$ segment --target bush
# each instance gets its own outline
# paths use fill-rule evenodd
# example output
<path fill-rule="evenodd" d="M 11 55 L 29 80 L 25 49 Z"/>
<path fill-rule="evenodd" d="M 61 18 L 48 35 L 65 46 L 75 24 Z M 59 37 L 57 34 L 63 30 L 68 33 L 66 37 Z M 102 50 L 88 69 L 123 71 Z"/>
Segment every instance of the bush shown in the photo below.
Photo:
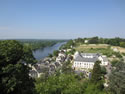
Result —
<path fill-rule="evenodd" d="M 116 57 L 121 58 L 122 58 L 122 56 L 119 52 L 115 52 L 113 53 Z"/>
<path fill-rule="evenodd" d="M 103 75 L 107 74 L 106 68 L 103 66 L 101 68 L 101 72 Z"/>
<path fill-rule="evenodd" d="M 59 51 L 57 50 L 56 49 L 53 53 L 54 56 L 58 56 Z"/>
<path fill-rule="evenodd" d="M 117 60 L 113 60 L 111 63 L 114 68 L 118 62 L 119 64 L 119 61 Z"/>

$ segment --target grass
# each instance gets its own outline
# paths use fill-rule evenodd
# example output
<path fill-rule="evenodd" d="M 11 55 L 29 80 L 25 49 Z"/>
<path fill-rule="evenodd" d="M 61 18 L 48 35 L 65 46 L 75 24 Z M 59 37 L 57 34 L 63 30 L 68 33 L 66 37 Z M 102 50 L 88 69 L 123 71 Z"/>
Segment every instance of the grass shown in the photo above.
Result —
<path fill-rule="evenodd" d="M 75 50 L 83 53 L 100 53 L 107 56 L 108 57 L 112 57 L 113 55 L 117 57 L 118 58 L 122 58 L 122 55 L 125 55 L 124 53 L 122 54 L 118 52 L 115 52 L 110 48 L 114 47 L 106 44 L 81 44 L 83 45 L 76 46 Z M 121 48 L 117 49 L 120 51 L 119 49 Z M 123 50 L 123 49 L 122 48 L 122 50 Z"/>
<path fill-rule="evenodd" d="M 79 45 L 76 47 L 80 49 L 83 48 L 109 48 L 110 46 L 106 44 L 81 44 L 83 45 Z"/>
<path fill-rule="evenodd" d="M 76 47 L 76 50 L 84 53 L 101 53 L 108 56 L 108 57 L 112 56 L 113 52 L 111 49 L 107 48 L 90 48 L 86 49 L 88 48 L 81 49 L 77 49 Z"/>
<path fill-rule="evenodd" d="M 85 53 L 102 53 L 102 54 L 107 56 L 108 57 L 112 56 L 114 52 L 111 48 L 110 50 L 110 46 L 106 44 L 96 44 L 98 45 L 94 44 L 87 44 L 89 45 L 84 44 L 84 45 L 77 46 L 75 49 L 77 51 Z"/>
<path fill-rule="evenodd" d="M 120 53 L 125 53 L 125 48 L 117 46 L 112 46 L 112 48 L 117 48 L 118 49 Z"/>

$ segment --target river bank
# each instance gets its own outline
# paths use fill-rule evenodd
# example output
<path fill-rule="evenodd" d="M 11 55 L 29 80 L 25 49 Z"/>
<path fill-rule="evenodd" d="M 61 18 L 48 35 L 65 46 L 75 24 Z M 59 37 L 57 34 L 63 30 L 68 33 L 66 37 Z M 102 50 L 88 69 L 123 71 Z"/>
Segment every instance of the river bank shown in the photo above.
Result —
<path fill-rule="evenodd" d="M 44 49 L 40 49 L 33 51 L 33 53 L 34 57 L 38 60 L 42 59 L 46 57 L 50 54 L 52 54 L 54 50 L 59 50 L 59 49 L 62 45 L 66 43 L 67 42 L 58 42 L 60 43 L 56 43 L 55 45 L 43 48 Z"/>

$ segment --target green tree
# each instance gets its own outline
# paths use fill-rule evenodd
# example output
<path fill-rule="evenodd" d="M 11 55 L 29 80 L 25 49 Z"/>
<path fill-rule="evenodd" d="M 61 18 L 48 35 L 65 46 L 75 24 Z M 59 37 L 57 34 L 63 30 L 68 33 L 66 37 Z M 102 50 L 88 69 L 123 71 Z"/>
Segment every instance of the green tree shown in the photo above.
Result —
<path fill-rule="evenodd" d="M 103 65 L 101 68 L 101 74 L 104 75 L 107 73 L 106 69 Z"/>
<path fill-rule="evenodd" d="M 116 64 L 121 62 L 119 60 L 113 60 L 111 63 L 112 67 L 116 67 L 114 66 L 118 65 Z"/>
<path fill-rule="evenodd" d="M 58 56 L 59 51 L 57 50 L 56 49 L 53 53 L 54 56 Z"/>
<path fill-rule="evenodd" d="M 73 73 L 73 69 L 72 69 L 70 61 L 66 61 L 68 62 L 64 62 L 61 69 L 62 69 L 62 73 L 69 74 Z"/>
<path fill-rule="evenodd" d="M 85 87 L 85 93 L 83 94 L 107 94 L 104 90 L 100 90 L 98 87 L 99 86 L 92 83 L 89 83 L 87 87 L 86 89 Z"/>
<path fill-rule="evenodd" d="M 125 47 L 125 42 L 120 42 L 120 46 L 123 47 Z"/>
<path fill-rule="evenodd" d="M 36 81 L 36 90 L 38 94 L 83 94 L 81 93 L 82 91 L 81 85 L 80 83 L 75 77 L 75 75 L 71 74 L 73 75 L 67 74 L 61 74 L 57 76 L 52 75 L 54 76 L 51 76 L 47 79 L 43 81 L 42 79 L 40 83 L 40 80 L 38 80 L 39 82 Z M 40 77 L 39 79 L 41 79 Z"/>
<path fill-rule="evenodd" d="M 100 61 L 96 61 L 94 65 L 93 72 L 92 70 L 91 82 L 94 83 L 99 83 L 97 82 L 101 80 L 102 73 L 101 75 L 101 69 L 100 64 L 101 62 Z"/>
<path fill-rule="evenodd" d="M 116 67 L 117 68 L 113 70 L 109 78 L 109 88 L 113 94 L 124 94 L 125 92 L 125 63 L 123 62 L 119 62 L 121 63 L 117 63 Z"/>
<path fill-rule="evenodd" d="M 4 41 L 0 41 L 0 90 L 1 94 L 32 94 L 33 92 L 33 88 L 34 86 L 32 78 L 29 77 L 29 68 L 28 66 L 23 64 L 22 62 L 28 63 L 25 61 L 29 61 L 28 57 L 25 56 L 29 56 L 31 59 L 31 56 L 25 54 L 28 53 L 24 51 L 24 49 L 23 45 L 22 45 L 18 42 L 14 40 L 6 40 Z M 29 50 L 28 52 L 30 52 Z M 31 64 L 31 61 L 30 62 Z"/>
<path fill-rule="evenodd" d="M 94 37 L 90 39 L 89 42 L 91 44 L 98 44 L 99 42 L 99 41 L 98 37 Z"/>

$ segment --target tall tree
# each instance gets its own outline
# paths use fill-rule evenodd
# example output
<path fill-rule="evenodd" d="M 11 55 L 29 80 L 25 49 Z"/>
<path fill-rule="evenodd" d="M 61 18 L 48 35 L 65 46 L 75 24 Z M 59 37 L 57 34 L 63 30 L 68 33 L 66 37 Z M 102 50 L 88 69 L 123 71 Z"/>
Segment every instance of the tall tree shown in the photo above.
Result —
<path fill-rule="evenodd" d="M 23 64 L 22 62 L 28 63 L 27 62 L 27 61 L 34 62 L 34 58 L 33 58 L 31 54 L 33 53 L 30 50 L 29 53 L 31 55 L 26 55 L 27 52 L 25 52 L 23 45 L 22 45 L 18 42 L 14 40 L 6 40 L 4 41 L 0 41 L 0 93 L 3 94 L 32 94 L 33 92 L 33 88 L 34 86 L 32 78 L 29 77 L 29 68 L 28 66 Z M 32 58 L 33 61 L 31 61 L 31 57 Z M 29 58 L 30 56 L 30 59 L 27 58 Z"/>
<path fill-rule="evenodd" d="M 113 94 L 124 94 L 125 92 L 125 63 L 123 62 L 119 62 L 118 64 L 117 62 L 116 69 L 113 70 L 109 78 L 109 83 L 110 81 L 109 85 L 109 89 L 110 87 L 111 92 L 113 92 Z"/>
<path fill-rule="evenodd" d="M 92 70 L 91 82 L 94 83 L 99 83 L 97 82 L 101 80 L 101 75 L 102 77 L 101 72 L 100 62 L 101 63 L 100 61 L 96 61 L 94 65 L 93 72 Z"/>

